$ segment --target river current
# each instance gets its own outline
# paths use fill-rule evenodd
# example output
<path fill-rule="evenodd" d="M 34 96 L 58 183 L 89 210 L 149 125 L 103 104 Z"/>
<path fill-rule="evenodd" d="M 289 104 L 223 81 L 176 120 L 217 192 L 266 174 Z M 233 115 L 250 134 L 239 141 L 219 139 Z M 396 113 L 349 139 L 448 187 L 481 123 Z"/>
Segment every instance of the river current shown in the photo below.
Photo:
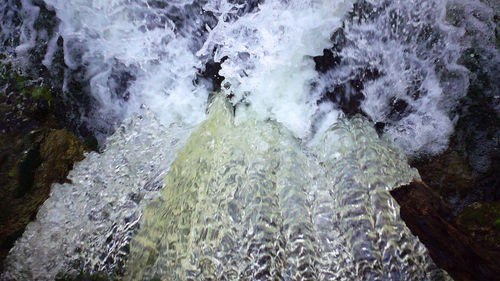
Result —
<path fill-rule="evenodd" d="M 101 153 L 91 152 L 69 174 L 70 183 L 53 185 L 50 197 L 12 249 L 6 261 L 5 280 L 51 280 L 62 274 L 77 274 L 81 271 L 101 272 L 131 280 L 450 280 L 447 274 L 436 267 L 424 246 L 414 237 L 399 216 L 399 207 L 388 191 L 420 177 L 408 164 L 408 158 L 436 154 L 446 149 L 458 117 L 456 108 L 468 91 L 470 72 L 458 62 L 466 49 L 480 41 L 487 47 L 496 44 L 492 20 L 496 4 L 487 1 L 283 0 L 248 1 L 228 0 L 2 0 L 0 39 L 6 59 L 25 73 L 42 76 L 67 98 L 72 122 L 95 134 L 103 146 Z"/>

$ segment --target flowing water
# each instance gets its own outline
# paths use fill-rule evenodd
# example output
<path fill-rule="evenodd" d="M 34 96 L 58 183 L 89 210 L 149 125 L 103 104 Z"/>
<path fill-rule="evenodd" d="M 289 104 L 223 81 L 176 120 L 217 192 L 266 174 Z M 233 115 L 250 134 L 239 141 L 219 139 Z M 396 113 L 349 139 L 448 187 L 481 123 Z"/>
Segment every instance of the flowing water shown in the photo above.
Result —
<path fill-rule="evenodd" d="M 220 0 L 2 0 L 0 35 L 2 51 L 13 64 L 26 73 L 43 77 L 71 103 L 71 121 L 92 130 L 105 145 L 101 153 L 88 153 L 69 175 L 70 183 L 53 185 L 50 197 L 8 255 L 3 280 L 53 280 L 56 276 L 84 271 L 103 272 L 129 280 L 367 280 L 447 280 L 447 274 L 436 268 L 423 245 L 412 235 L 399 217 L 399 208 L 388 191 L 420 176 L 407 165 L 407 157 L 438 153 L 446 148 L 457 117 L 457 105 L 468 89 L 470 72 L 458 63 L 465 50 L 479 41 L 490 51 L 496 43 L 493 21 L 494 5 L 477 1 L 431 1 L 276 0 L 254 1 Z M 203 70 L 216 63 L 223 80 L 220 89 L 212 83 L 217 79 Z M 375 123 L 384 125 L 378 134 L 373 127 Z M 208 98 L 213 89 L 221 93 Z"/>
<path fill-rule="evenodd" d="M 427 280 L 444 278 L 428 257 L 425 249 L 411 234 L 399 218 L 398 211 L 389 193 L 391 188 L 408 182 L 418 175 L 406 165 L 406 158 L 385 141 L 381 140 L 367 122 L 359 118 L 347 122 L 341 120 L 326 132 L 322 140 L 307 149 L 291 132 L 275 121 L 260 121 L 250 118 L 233 120 L 231 106 L 225 105 L 221 96 L 211 104 L 209 117 L 194 131 L 185 147 L 181 149 L 167 176 L 161 199 L 155 201 L 145 209 L 141 229 L 132 242 L 125 280 L 149 280 L 156 278 L 171 280 L 404 280 Z"/>

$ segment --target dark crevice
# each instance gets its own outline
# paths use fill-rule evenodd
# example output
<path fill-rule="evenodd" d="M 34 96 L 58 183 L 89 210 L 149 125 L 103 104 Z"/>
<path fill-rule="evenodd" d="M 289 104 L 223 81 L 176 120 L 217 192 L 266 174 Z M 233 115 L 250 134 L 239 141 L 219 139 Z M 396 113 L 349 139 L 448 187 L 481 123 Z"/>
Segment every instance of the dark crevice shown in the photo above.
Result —
<path fill-rule="evenodd" d="M 204 79 L 210 81 L 210 90 L 214 92 L 219 92 L 221 89 L 222 82 L 225 78 L 218 73 L 221 69 L 221 64 L 229 57 L 223 57 L 220 62 L 215 62 L 212 58 L 205 64 L 204 69 L 199 71 L 194 84 L 199 84 L 201 79 Z"/>

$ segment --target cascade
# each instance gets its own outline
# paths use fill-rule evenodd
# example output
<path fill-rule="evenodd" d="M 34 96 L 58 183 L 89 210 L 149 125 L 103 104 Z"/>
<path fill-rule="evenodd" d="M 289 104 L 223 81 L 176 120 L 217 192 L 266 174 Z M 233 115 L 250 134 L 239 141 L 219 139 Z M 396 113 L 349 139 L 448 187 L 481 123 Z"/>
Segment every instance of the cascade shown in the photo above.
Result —
<path fill-rule="evenodd" d="M 68 120 L 75 128 L 85 128 L 97 137 L 102 145 L 101 153 L 91 152 L 69 174 L 67 183 L 53 185 L 50 196 L 10 251 L 1 280 L 52 280 L 65 274 L 76 275 L 80 272 L 100 272 L 130 280 L 411 280 L 449 280 L 448 274 L 437 268 L 423 245 L 413 236 L 399 216 L 399 207 L 388 192 L 421 176 L 408 165 L 408 158 L 437 154 L 446 149 L 458 117 L 457 107 L 475 76 L 459 62 L 465 52 L 479 41 L 491 58 L 499 58 L 494 34 L 492 1 L 422 0 L 115 0 L 0 0 L 0 60 L 13 64 L 21 72 L 47 82 L 68 105 Z M 484 60 L 485 69 L 498 69 L 497 59 Z M 498 87 L 483 92 L 498 103 Z M 209 65 L 216 65 L 218 78 L 205 75 Z M 383 126 L 377 133 L 374 124 Z"/>

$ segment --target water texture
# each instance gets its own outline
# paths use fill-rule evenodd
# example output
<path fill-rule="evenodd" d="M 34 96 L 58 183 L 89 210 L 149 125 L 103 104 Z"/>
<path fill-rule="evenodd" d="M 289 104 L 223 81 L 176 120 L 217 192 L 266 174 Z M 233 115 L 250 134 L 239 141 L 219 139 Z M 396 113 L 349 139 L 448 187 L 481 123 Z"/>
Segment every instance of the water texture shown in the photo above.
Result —
<path fill-rule="evenodd" d="M 435 268 L 426 251 L 399 219 L 398 208 L 388 191 L 419 176 L 408 166 L 406 157 L 438 153 L 446 148 L 458 117 L 457 106 L 476 75 L 460 65 L 469 50 L 483 42 L 483 52 L 497 58 L 493 3 L 477 1 L 293 0 L 240 1 L 230 0 L 111 0 L 0 0 L 0 33 L 2 58 L 27 73 L 43 74 L 78 110 L 69 110 L 75 121 L 87 125 L 106 145 L 101 154 L 91 153 L 69 173 L 70 183 L 53 185 L 50 197 L 9 254 L 3 279 L 32 280 L 51 280 L 60 273 L 75 274 L 81 270 L 127 276 L 130 280 L 148 280 L 155 277 L 177 280 L 441 280 L 447 276 Z M 214 99 L 207 115 L 207 103 L 213 80 L 202 75 L 207 62 L 220 63 L 222 97 Z M 329 50 L 333 60 L 323 69 L 314 59 Z M 346 102 L 362 115 L 344 116 Z M 482 59 L 487 69 L 497 69 L 496 60 Z M 383 124 L 380 138 L 373 128 L 374 123 Z M 498 92 L 485 90 L 494 101 Z"/>
<path fill-rule="evenodd" d="M 146 113 L 127 121 L 119 127 L 114 135 L 108 139 L 108 145 L 101 154 L 93 152 L 86 154 L 86 158 L 75 166 L 68 176 L 71 183 L 55 184 L 51 190 L 50 197 L 39 210 L 36 220 L 28 225 L 23 235 L 16 243 L 6 261 L 6 268 L 1 280 L 52 280 L 60 273 L 77 274 L 80 270 L 103 271 L 113 274 L 122 272 L 123 262 L 129 251 L 128 244 L 138 227 L 142 209 L 151 199 L 159 196 L 159 191 L 163 186 L 163 180 L 174 157 L 176 148 L 183 145 L 190 130 L 174 125 L 164 128 L 153 115 Z"/>
<path fill-rule="evenodd" d="M 405 156 L 385 141 L 379 139 L 377 133 L 360 117 L 347 122 L 343 120 L 328 130 L 320 143 L 308 149 L 279 123 L 252 119 L 236 120 L 232 118 L 233 108 L 220 97 L 211 104 L 209 117 L 194 131 L 185 147 L 181 149 L 166 178 L 166 184 L 161 197 L 145 209 L 140 230 L 131 243 L 131 253 L 125 280 L 150 280 L 154 278 L 173 280 L 440 280 L 445 277 L 434 265 L 422 244 L 412 235 L 399 216 L 399 208 L 388 192 L 393 188 L 407 183 L 419 175 L 407 165 Z"/>

